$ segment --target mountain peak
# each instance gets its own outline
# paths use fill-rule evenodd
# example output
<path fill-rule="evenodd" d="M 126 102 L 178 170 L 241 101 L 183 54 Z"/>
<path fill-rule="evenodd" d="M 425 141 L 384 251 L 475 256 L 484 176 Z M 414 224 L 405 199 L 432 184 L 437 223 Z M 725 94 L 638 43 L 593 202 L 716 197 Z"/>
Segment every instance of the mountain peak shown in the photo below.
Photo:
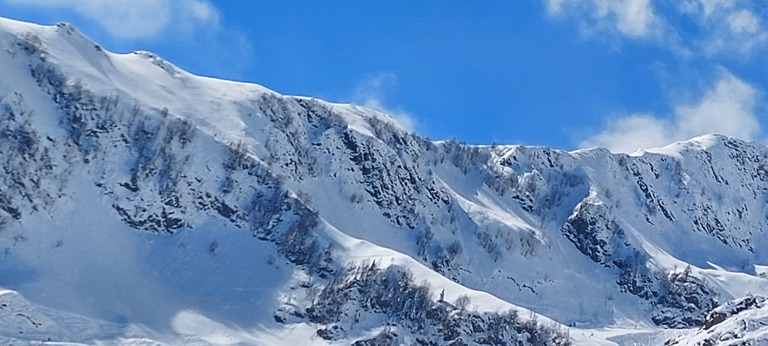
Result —
<path fill-rule="evenodd" d="M 242 117 L 244 113 L 256 113 L 255 109 L 247 110 L 257 100 L 268 95 L 289 99 L 257 84 L 235 82 L 199 76 L 186 72 L 154 53 L 145 51 L 136 51 L 130 54 L 117 54 L 107 51 L 82 34 L 75 26 L 62 22 L 54 26 L 41 26 L 4 19 L 0 27 L 13 34 L 13 42 L 23 44 L 28 50 L 57 64 L 57 68 L 71 79 L 102 95 L 117 95 L 136 99 L 156 110 L 192 120 L 202 130 L 228 143 L 253 142 L 247 133 L 247 121 Z M 350 127 L 369 136 L 375 137 L 368 120 L 380 120 L 401 131 L 406 131 L 392 116 L 372 109 L 349 104 L 330 103 L 322 101 L 325 106 L 335 110 Z M 306 101 L 311 98 L 298 98 Z"/>

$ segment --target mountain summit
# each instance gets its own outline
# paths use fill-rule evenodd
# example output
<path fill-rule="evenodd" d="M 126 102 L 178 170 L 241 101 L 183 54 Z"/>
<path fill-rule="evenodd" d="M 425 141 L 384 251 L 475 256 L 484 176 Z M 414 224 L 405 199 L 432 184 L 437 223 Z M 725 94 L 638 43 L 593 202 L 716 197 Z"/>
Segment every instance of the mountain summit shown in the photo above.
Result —
<path fill-rule="evenodd" d="M 58 342 L 141 344 L 213 344 L 424 345 L 663 344 L 764 342 L 765 297 L 768 293 L 768 213 L 768 147 L 711 134 L 631 156 L 595 149 L 570 152 L 528 146 L 473 146 L 453 141 L 433 141 L 404 130 L 391 116 L 368 108 L 279 94 L 257 85 L 224 81 L 192 75 L 151 53 L 114 54 L 105 50 L 70 25 L 42 26 L 0 19 L 0 54 L 0 249 L 0 343 Z"/>

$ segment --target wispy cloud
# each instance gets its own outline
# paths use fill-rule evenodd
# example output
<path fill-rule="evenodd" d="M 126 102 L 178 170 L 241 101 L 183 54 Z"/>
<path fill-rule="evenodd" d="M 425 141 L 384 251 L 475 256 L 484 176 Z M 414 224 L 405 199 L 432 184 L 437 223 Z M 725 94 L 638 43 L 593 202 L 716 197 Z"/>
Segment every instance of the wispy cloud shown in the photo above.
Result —
<path fill-rule="evenodd" d="M 411 131 L 415 130 L 415 122 L 413 116 L 399 108 L 394 108 L 388 105 L 386 101 L 386 96 L 388 92 L 397 86 L 398 78 L 393 72 L 380 72 L 369 76 L 362 80 L 356 87 L 353 93 L 352 101 L 366 107 L 371 108 L 390 115 L 405 129 Z"/>
<path fill-rule="evenodd" d="M 189 31 L 202 27 L 218 26 L 219 15 L 214 6 L 206 0 L 142 0 L 120 1 L 88 0 L 4 0 L 9 3 L 35 6 L 45 8 L 68 8 L 98 23 L 113 37 L 122 39 L 147 38 L 155 36 L 168 29 L 176 30 Z"/>
<path fill-rule="evenodd" d="M 735 52 L 745 56 L 751 55 L 758 50 L 768 47 L 768 32 L 765 27 L 765 23 L 758 19 L 752 10 L 744 8 L 722 14 L 713 19 L 709 19 L 712 23 L 712 34 L 701 43 L 708 54 L 718 54 L 724 52 Z"/>
<path fill-rule="evenodd" d="M 605 34 L 633 39 L 642 39 L 670 49 L 677 53 L 689 54 L 699 52 L 708 56 L 719 54 L 738 54 L 744 56 L 749 56 L 760 50 L 768 48 L 768 30 L 765 16 L 759 14 L 764 12 L 765 3 L 756 1 L 732 0 L 682 0 L 670 3 L 662 0 L 543 0 L 548 14 L 553 18 L 570 18 L 575 20 L 582 32 L 589 36 Z"/>
<path fill-rule="evenodd" d="M 612 119 L 602 131 L 581 143 L 579 147 L 605 147 L 614 152 L 631 153 L 639 149 L 658 147 L 676 141 L 688 139 L 702 134 L 717 133 L 749 140 L 755 139 L 760 131 L 760 124 L 754 112 L 758 91 L 752 86 L 724 70 L 714 86 L 709 90 L 695 103 L 678 105 L 670 120 L 650 114 L 636 114 Z"/>
<path fill-rule="evenodd" d="M 650 0 L 545 0 L 547 11 L 553 17 L 570 16 L 576 17 L 580 22 L 580 27 L 586 32 L 591 32 L 603 30 L 617 32 L 626 36 L 640 38 L 653 35 L 658 20 L 655 14 Z"/>

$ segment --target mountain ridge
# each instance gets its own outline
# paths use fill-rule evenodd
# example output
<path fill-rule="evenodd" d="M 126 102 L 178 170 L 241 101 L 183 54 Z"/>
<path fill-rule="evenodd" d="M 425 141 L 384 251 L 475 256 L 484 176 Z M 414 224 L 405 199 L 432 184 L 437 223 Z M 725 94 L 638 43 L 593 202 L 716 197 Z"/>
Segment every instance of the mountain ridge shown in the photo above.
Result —
<path fill-rule="evenodd" d="M 435 343 L 568 342 L 562 331 L 571 325 L 571 339 L 579 343 L 600 342 L 583 336 L 592 328 L 627 326 L 627 321 L 662 336 L 660 326 L 695 329 L 721 303 L 753 293 L 768 294 L 762 267 L 767 261 L 764 210 L 768 148 L 715 134 L 632 155 L 612 154 L 603 148 L 570 152 L 525 146 L 469 146 L 453 141 L 433 142 L 402 129 L 391 116 L 369 109 L 300 97 L 285 97 L 259 86 L 193 76 L 148 52 L 120 55 L 107 52 L 68 25 L 42 27 L 5 20 L 2 62 L 10 68 L 0 81 L 3 97 L 3 181 L 8 188 L 0 196 L 0 242 L 6 250 L 0 272 L 12 278 L 0 283 L 44 303 L 101 319 L 147 324 L 156 328 L 189 331 L 172 325 L 179 312 L 193 306 L 206 321 L 223 321 L 246 328 L 255 324 L 289 333 L 296 328 L 319 344 L 363 341 L 365 335 L 391 341 Z M 70 303 L 57 302 L 44 286 L 62 278 Z M 140 293 L 147 293 L 155 302 L 129 308 L 120 303 Z M 87 270 L 88 258 L 79 252 L 107 260 L 95 270 Z M 392 290 L 392 279 L 403 284 L 395 296 L 378 296 L 379 289 Z M 126 244 L 133 244 L 124 257 L 111 255 Z M 50 267 L 57 259 L 81 269 Z M 126 288 L 115 290 L 111 281 L 122 282 Z M 567 295 L 575 286 L 584 296 Z M 93 220 L 80 220 L 83 212 Z M 505 332 L 488 332 L 506 326 Z"/>

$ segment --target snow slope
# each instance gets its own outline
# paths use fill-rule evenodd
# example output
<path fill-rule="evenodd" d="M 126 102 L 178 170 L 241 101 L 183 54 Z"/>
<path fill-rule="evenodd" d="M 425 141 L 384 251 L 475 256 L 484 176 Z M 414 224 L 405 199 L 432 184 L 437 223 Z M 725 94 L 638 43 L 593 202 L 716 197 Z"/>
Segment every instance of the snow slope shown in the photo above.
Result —
<path fill-rule="evenodd" d="M 694 332 L 719 304 L 751 294 L 768 294 L 764 267 L 768 265 L 766 201 L 768 148 L 713 134 L 630 156 L 597 149 L 569 152 L 525 146 L 470 146 L 452 141 L 433 142 L 406 131 L 389 115 L 354 105 L 334 104 L 310 98 L 283 96 L 260 86 L 193 76 L 149 52 L 109 53 L 68 24 L 45 27 L 0 18 L 0 159 L 2 163 L 0 201 L 0 286 L 13 307 L 0 336 L 16 342 L 51 340 L 70 343 L 201 344 L 348 344 L 353 342 L 498 344 L 505 343 L 652 344 Z"/>
<path fill-rule="evenodd" d="M 665 344 L 670 345 L 760 345 L 768 343 L 768 316 L 764 296 L 749 296 L 720 306 L 708 315 L 705 325 L 698 330 L 669 340 Z"/>

